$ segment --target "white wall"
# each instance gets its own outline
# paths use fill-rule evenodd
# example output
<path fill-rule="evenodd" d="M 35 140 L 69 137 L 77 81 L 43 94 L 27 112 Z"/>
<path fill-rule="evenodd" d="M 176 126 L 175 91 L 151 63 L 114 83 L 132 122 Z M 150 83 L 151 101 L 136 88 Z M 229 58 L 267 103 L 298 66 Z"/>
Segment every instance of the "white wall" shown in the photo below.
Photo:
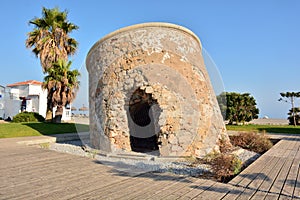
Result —
<path fill-rule="evenodd" d="M 0 117 L 3 118 L 4 118 L 4 111 L 5 101 L 4 100 L 5 90 L 1 85 L 0 88 Z"/>
<path fill-rule="evenodd" d="M 62 119 L 60 120 L 65 121 L 71 121 L 71 109 L 66 109 L 64 106 L 63 108 L 63 112 Z M 55 106 L 53 109 L 53 119 L 55 117 L 55 113 L 57 108 Z"/>
<path fill-rule="evenodd" d="M 9 117 L 12 119 L 13 119 L 13 116 L 18 115 L 16 114 L 20 113 L 21 104 L 21 100 L 11 99 L 10 98 L 9 103 L 5 103 L 5 111 L 4 115 L 5 115 L 4 117 L 5 119 Z"/>
<path fill-rule="evenodd" d="M 62 108 L 64 109 L 62 119 L 64 121 L 70 121 L 71 119 L 71 109 Z"/>
<path fill-rule="evenodd" d="M 4 117 L 2 118 L 7 119 L 9 116 L 12 120 L 13 116 L 14 116 L 20 112 L 21 106 L 21 101 L 19 98 L 19 89 L 13 88 L 7 88 L 5 89 L 4 100 Z"/>
<path fill-rule="evenodd" d="M 39 94 L 39 110 L 35 112 L 37 112 L 45 118 L 46 117 L 47 105 L 47 91 L 45 90 L 41 90 Z"/>
<path fill-rule="evenodd" d="M 40 85 L 29 85 L 29 90 L 27 95 L 40 95 L 40 94 L 42 91 L 42 89 Z"/>
<path fill-rule="evenodd" d="M 6 92 L 6 99 L 10 99 L 19 100 L 20 94 L 20 90 L 16 88 L 8 88 Z"/>
<path fill-rule="evenodd" d="M 32 112 L 33 111 L 33 107 L 32 100 L 26 100 L 26 111 L 28 112 Z"/>
<path fill-rule="evenodd" d="M 28 85 L 19 85 L 21 86 L 17 86 L 11 87 L 13 88 L 8 87 L 8 90 L 10 90 L 10 93 L 14 94 L 14 97 L 17 98 L 22 97 L 26 97 L 28 95 L 28 91 L 29 91 Z"/>

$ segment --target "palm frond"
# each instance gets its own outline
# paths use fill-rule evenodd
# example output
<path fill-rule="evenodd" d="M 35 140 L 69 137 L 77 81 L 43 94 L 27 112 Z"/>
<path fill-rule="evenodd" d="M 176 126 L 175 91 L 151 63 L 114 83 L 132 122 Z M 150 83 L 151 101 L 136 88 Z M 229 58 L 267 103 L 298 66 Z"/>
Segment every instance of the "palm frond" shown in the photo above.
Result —
<path fill-rule="evenodd" d="M 42 9 L 42 17 L 38 18 L 36 17 L 29 21 L 29 24 L 35 25 L 33 31 L 29 32 L 25 43 L 26 47 L 31 49 L 35 55 L 39 57 L 44 73 L 53 66 L 51 65 L 61 59 L 67 60 L 69 55 L 74 55 L 77 49 L 78 43 L 75 39 L 71 38 L 68 34 L 80 27 L 72 23 L 68 22 L 67 18 L 68 14 L 66 10 L 61 12 L 58 7 L 52 9 L 48 9 L 44 7 Z"/>

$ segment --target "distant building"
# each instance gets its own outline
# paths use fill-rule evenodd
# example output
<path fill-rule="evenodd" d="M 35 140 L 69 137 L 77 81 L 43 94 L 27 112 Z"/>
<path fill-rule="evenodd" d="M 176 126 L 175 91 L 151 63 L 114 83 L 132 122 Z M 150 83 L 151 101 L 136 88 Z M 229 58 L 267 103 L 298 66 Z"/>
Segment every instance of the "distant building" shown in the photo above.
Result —
<path fill-rule="evenodd" d="M 4 109 L 4 113 L 3 118 L 5 119 L 9 117 L 12 118 L 17 114 L 24 111 L 31 112 L 36 112 L 44 117 L 46 116 L 47 102 L 47 91 L 42 88 L 42 82 L 34 80 L 28 80 L 30 81 L 19 82 L 7 85 L 5 89 L 4 96 L 4 101 L 3 105 Z M 71 114 L 70 109 L 64 109 L 62 120 L 67 121 L 71 120 Z M 1 98 L 0 101 L 1 104 Z M 0 113 L 1 115 L 1 110 Z"/>
<path fill-rule="evenodd" d="M 0 86 L 0 119 L 4 119 L 5 115 L 4 117 L 4 101 L 5 87 L 1 85 Z"/>

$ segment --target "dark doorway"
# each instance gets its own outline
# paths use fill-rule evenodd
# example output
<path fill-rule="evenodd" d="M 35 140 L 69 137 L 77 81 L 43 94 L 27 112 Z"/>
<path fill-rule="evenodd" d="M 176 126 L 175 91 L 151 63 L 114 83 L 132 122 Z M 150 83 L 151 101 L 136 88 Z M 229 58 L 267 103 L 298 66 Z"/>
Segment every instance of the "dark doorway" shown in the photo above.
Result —
<path fill-rule="evenodd" d="M 155 127 L 158 127 L 158 118 L 160 114 L 160 109 L 156 110 L 151 109 L 154 105 L 158 106 L 157 101 L 152 98 L 152 94 L 147 94 L 144 90 L 138 89 L 132 94 L 130 99 L 129 106 L 129 116 L 131 120 L 129 120 L 130 136 L 130 142 L 132 151 L 139 152 L 144 152 L 142 153 L 150 152 L 158 150 L 158 141 L 157 134 L 155 131 Z"/>

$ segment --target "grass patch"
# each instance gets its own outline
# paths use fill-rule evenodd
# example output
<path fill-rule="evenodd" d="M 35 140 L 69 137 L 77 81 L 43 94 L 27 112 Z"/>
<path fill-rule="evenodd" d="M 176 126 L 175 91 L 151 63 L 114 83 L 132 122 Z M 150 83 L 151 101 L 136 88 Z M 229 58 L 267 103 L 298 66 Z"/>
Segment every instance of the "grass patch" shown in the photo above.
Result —
<path fill-rule="evenodd" d="M 289 125 L 256 125 L 250 124 L 252 125 L 226 125 L 227 130 L 238 131 L 257 132 L 264 132 L 264 131 L 268 133 L 281 133 L 296 134 L 300 134 L 300 126 L 296 126 L 296 127 Z"/>
<path fill-rule="evenodd" d="M 50 135 L 55 134 L 70 133 L 85 132 L 89 131 L 89 125 L 70 123 L 63 123 L 59 124 L 51 123 L 44 123 L 34 122 L 32 123 L 6 123 L 0 124 L 0 138 L 24 137 L 29 136 L 33 136 Z"/>

